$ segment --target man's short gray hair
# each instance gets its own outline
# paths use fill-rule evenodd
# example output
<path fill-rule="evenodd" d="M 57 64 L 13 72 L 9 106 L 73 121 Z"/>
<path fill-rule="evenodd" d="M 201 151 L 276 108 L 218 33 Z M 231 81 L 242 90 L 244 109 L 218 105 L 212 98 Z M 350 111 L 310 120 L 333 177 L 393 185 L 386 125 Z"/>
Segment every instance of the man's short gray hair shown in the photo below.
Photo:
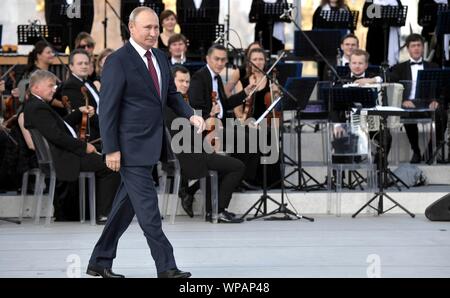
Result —
<path fill-rule="evenodd" d="M 35 85 L 45 80 L 51 79 L 52 80 L 57 81 L 57 77 L 52 73 L 46 70 L 36 70 L 31 74 L 29 84 L 29 88 L 31 88 Z"/>
<path fill-rule="evenodd" d="M 129 19 L 129 23 L 134 22 L 135 22 L 137 17 L 140 13 L 144 11 L 148 11 L 154 13 L 158 18 L 158 16 L 155 11 L 151 8 L 146 6 L 138 6 L 140 7 L 136 7 L 130 14 Z"/>

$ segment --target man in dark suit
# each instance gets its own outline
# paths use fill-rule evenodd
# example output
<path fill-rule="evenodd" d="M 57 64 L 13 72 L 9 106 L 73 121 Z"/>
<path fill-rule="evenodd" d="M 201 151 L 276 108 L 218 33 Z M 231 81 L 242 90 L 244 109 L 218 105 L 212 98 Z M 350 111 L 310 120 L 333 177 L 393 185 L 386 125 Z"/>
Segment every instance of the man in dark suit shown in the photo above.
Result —
<path fill-rule="evenodd" d="M 30 129 L 37 129 L 49 143 L 57 179 L 63 181 L 77 181 L 80 171 L 95 172 L 96 176 L 97 204 L 97 219 L 104 222 L 109 212 L 114 195 L 120 181 L 120 176 L 106 167 L 96 149 L 93 145 L 80 141 L 72 127 L 78 124 L 81 120 L 82 112 L 88 112 L 91 117 L 94 115 L 94 109 L 90 106 L 87 108 L 83 106 L 75 110 L 63 119 L 52 109 L 48 103 L 52 100 L 56 84 L 56 76 L 49 72 L 42 70 L 38 70 L 30 77 L 30 85 L 31 95 L 29 100 L 25 105 L 24 113 L 25 123 L 25 128 Z"/>
<path fill-rule="evenodd" d="M 192 0 L 177 0 L 176 2 L 178 23 L 182 29 L 184 25 L 199 23 L 207 23 L 218 24 L 219 18 L 220 4 L 220 0 L 202 0 L 198 1 Z"/>
<path fill-rule="evenodd" d="M 188 179 L 198 179 L 207 176 L 209 170 L 218 171 L 219 181 L 218 191 L 219 195 L 218 223 L 241 223 L 243 220 L 227 210 L 231 200 L 233 191 L 239 184 L 245 171 L 245 165 L 239 160 L 230 156 L 214 153 L 207 153 L 201 148 L 196 149 L 193 142 L 189 152 L 182 152 L 176 155 L 180 163 L 182 176 L 182 189 L 180 192 L 183 208 L 190 217 L 193 217 L 192 205 L 194 198 L 194 194 L 200 189 L 199 180 L 193 185 L 188 188 Z M 173 67 L 173 74 L 178 91 L 184 95 L 187 95 L 190 83 L 190 75 L 188 70 L 182 66 L 177 65 Z M 170 130 L 172 136 L 177 134 L 178 130 L 169 128 L 176 117 L 175 113 L 171 109 L 167 109 L 166 114 L 166 123 Z M 207 213 L 206 220 L 211 220 L 211 204 L 210 199 L 206 199 L 206 211 Z"/>
<path fill-rule="evenodd" d="M 406 38 L 406 44 L 410 59 L 402 63 L 397 64 L 391 69 L 390 76 L 391 81 L 395 82 L 404 81 L 408 81 L 404 93 L 404 99 L 402 105 L 405 108 L 413 109 L 414 108 L 426 107 L 435 110 L 436 132 L 436 138 L 437 144 L 443 141 L 447 120 L 447 113 L 443 105 L 439 103 L 439 99 L 436 98 L 426 102 L 420 99 L 416 98 L 416 89 L 418 70 L 438 68 L 436 64 L 427 62 L 423 60 L 424 48 L 424 39 L 418 34 L 412 34 Z M 418 129 L 417 124 L 406 124 L 404 125 L 413 153 L 411 163 L 420 163 L 422 159 L 419 144 Z M 428 149 L 431 151 L 431 141 Z"/>
<path fill-rule="evenodd" d="M 111 268 L 116 252 L 119 239 L 128 227 L 135 214 L 146 238 L 156 265 L 158 277 L 183 278 L 192 276 L 189 272 L 183 272 L 178 269 L 174 258 L 172 246 L 162 231 L 161 217 L 158 208 L 158 199 L 152 176 L 152 169 L 160 159 L 165 160 L 170 147 L 164 140 L 164 115 L 166 104 L 172 108 L 178 115 L 189 119 L 201 132 L 205 126 L 202 118 L 194 115 L 193 111 L 176 90 L 171 74 L 168 60 L 164 53 L 154 47 L 157 42 L 160 30 L 158 15 L 149 7 L 137 7 L 130 15 L 129 27 L 131 35 L 129 42 L 108 57 L 102 73 L 102 86 L 100 94 L 100 126 L 106 163 L 111 170 L 120 171 L 122 180 L 113 203 L 112 211 L 104 230 L 92 253 L 87 270 L 87 274 L 97 276 L 119 278 L 124 276 L 112 272 Z"/>
<path fill-rule="evenodd" d="M 96 111 L 96 113 L 89 121 L 89 137 L 88 141 L 98 140 L 100 137 L 99 123 L 98 118 L 99 94 L 94 84 L 90 83 L 87 79 L 89 74 L 90 56 L 85 50 L 79 49 L 73 51 L 69 57 L 69 67 L 71 71 L 70 77 L 63 83 L 61 92 L 62 96 L 67 96 L 70 102 L 72 109 L 77 109 L 86 105 L 84 95 L 81 89 L 84 87 L 88 98 L 88 105 L 93 107 Z M 100 150 L 100 145 L 96 148 Z M 99 144 L 99 142 L 95 143 Z"/>
<path fill-rule="evenodd" d="M 171 65 L 182 65 L 186 63 L 188 63 L 186 55 L 187 53 L 188 48 L 187 44 L 187 40 L 185 36 L 181 34 L 174 34 L 174 35 L 170 37 L 168 41 L 168 45 L 169 57 Z"/>

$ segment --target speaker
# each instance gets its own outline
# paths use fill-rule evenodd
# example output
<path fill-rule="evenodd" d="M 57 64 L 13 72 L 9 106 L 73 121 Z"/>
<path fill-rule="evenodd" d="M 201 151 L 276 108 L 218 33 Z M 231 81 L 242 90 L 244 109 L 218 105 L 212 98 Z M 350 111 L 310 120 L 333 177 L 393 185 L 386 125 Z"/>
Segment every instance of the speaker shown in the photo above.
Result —
<path fill-rule="evenodd" d="M 447 194 L 447 195 L 439 199 L 433 203 L 429 206 L 427 208 L 425 211 L 425 215 L 429 220 L 434 221 L 450 221 L 450 194 Z"/>

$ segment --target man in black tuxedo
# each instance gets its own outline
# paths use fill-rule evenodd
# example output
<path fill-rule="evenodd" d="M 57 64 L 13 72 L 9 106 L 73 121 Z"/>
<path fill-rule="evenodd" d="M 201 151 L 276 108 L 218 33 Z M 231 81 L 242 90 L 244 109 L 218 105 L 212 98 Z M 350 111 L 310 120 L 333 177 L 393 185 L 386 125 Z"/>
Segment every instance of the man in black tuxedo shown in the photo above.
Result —
<path fill-rule="evenodd" d="M 196 151 L 192 142 L 190 152 L 182 152 L 176 155 L 180 163 L 182 176 L 182 187 L 180 194 L 182 201 L 182 207 L 190 217 L 193 217 L 192 203 L 194 199 L 194 195 L 200 188 L 198 180 L 192 187 L 188 187 L 188 179 L 198 179 L 207 176 L 209 170 L 218 172 L 219 184 L 218 190 L 219 196 L 219 210 L 218 223 L 241 223 L 243 220 L 239 218 L 233 213 L 226 211 L 229 205 L 232 197 L 233 190 L 239 185 L 245 170 L 245 165 L 238 159 L 225 155 L 218 154 L 214 152 L 209 154 L 204 151 L 202 147 Z M 188 70 L 182 66 L 176 65 L 172 71 L 177 89 L 181 94 L 186 95 L 189 89 L 190 81 L 190 75 Z M 170 130 L 172 137 L 179 132 L 174 129 L 170 129 L 172 122 L 176 119 L 176 115 L 171 109 L 167 109 L 165 115 L 166 123 Z M 210 198 L 206 198 L 206 211 L 207 213 L 206 220 L 211 220 L 211 205 Z M 194 134 L 193 128 L 190 134 Z"/>
<path fill-rule="evenodd" d="M 72 127 L 78 124 L 81 120 L 82 112 L 88 112 L 91 117 L 94 115 L 94 108 L 90 106 L 77 108 L 63 119 L 47 104 L 52 100 L 56 84 L 56 76 L 47 71 L 41 70 L 37 70 L 30 78 L 30 85 L 31 94 L 29 100 L 25 105 L 24 113 L 25 123 L 25 128 L 38 130 L 49 143 L 57 179 L 64 181 L 73 181 L 77 180 L 80 172 L 95 172 L 96 178 L 97 220 L 105 224 L 113 200 L 115 192 L 120 182 L 120 176 L 106 167 L 101 157 L 93 145 L 80 141 Z"/>
<path fill-rule="evenodd" d="M 219 15 L 220 7 L 220 0 L 202 0 L 198 1 L 192 0 L 177 0 L 176 2 L 178 23 L 182 29 L 184 25 L 199 23 L 205 23 L 218 24 Z"/>
<path fill-rule="evenodd" d="M 170 37 L 168 41 L 168 45 L 169 57 L 171 65 L 182 65 L 186 63 L 188 63 L 186 55 L 187 53 L 188 48 L 187 44 L 187 40 L 185 36 L 181 34 L 174 34 L 174 35 Z"/>
<path fill-rule="evenodd" d="M 86 106 L 84 95 L 81 90 L 84 86 L 88 99 L 88 105 L 93 107 L 96 111 L 96 114 L 90 118 L 89 123 L 90 133 L 88 141 L 98 140 L 100 137 L 99 123 L 98 118 L 99 94 L 94 84 L 87 80 L 89 74 L 90 56 L 84 49 L 78 49 L 73 51 L 69 57 L 69 67 L 71 71 L 70 77 L 63 83 L 61 92 L 62 96 L 67 96 L 70 102 L 72 109 L 77 109 L 83 106 Z M 99 149 L 100 149 L 100 146 L 95 146 Z M 96 144 L 100 144 L 98 141 Z"/>
<path fill-rule="evenodd" d="M 390 76 L 391 81 L 395 82 L 404 81 L 410 81 L 412 84 L 407 84 L 404 93 L 404 99 L 402 106 L 410 109 L 415 108 L 426 107 L 435 110 L 436 132 L 436 138 L 437 144 L 443 141 L 447 120 L 447 113 L 443 104 L 439 103 L 439 99 L 435 98 L 429 102 L 420 101 L 416 96 L 416 89 L 418 70 L 438 68 L 436 64 L 427 62 L 423 60 L 424 48 L 424 39 L 418 34 L 412 34 L 406 38 L 406 44 L 410 59 L 402 63 L 397 64 L 391 69 Z M 413 153 L 411 163 L 420 163 L 422 158 L 419 146 L 418 129 L 417 124 L 406 124 L 404 125 Z M 431 141 L 427 149 L 431 151 Z"/>
<path fill-rule="evenodd" d="M 196 110 L 201 110 L 202 116 L 206 119 L 210 117 L 216 117 L 221 120 L 226 129 L 226 117 L 230 112 L 230 118 L 234 118 L 233 108 L 244 103 L 248 94 L 255 88 L 255 84 L 250 84 L 240 92 L 227 98 L 224 88 L 221 76 L 219 75 L 225 67 L 227 60 L 227 52 L 224 46 L 215 44 L 209 49 L 206 59 L 208 64 L 195 73 L 192 78 L 191 85 L 189 89 L 189 98 L 191 106 Z M 254 169 L 256 158 L 260 159 L 256 154 L 246 153 L 240 153 L 233 156 L 243 161 L 245 165 L 253 164 L 246 172 L 244 179 L 253 180 L 256 174 Z M 256 189 L 251 182 L 243 180 L 242 183 L 244 188 Z M 212 104 L 211 95 L 213 91 L 217 93 L 217 104 Z"/>

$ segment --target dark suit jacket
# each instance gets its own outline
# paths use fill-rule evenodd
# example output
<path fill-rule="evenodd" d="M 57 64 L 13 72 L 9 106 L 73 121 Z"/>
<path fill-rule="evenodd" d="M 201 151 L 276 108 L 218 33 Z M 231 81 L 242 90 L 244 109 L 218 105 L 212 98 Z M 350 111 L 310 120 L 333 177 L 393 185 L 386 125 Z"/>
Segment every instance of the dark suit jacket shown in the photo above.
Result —
<path fill-rule="evenodd" d="M 396 65 L 392 67 L 389 74 L 390 80 L 392 82 L 406 81 L 410 81 L 412 80 L 412 76 L 410 64 L 410 60 L 403 62 Z M 423 65 L 424 69 L 432 69 L 440 67 L 436 64 L 423 61 Z M 408 84 L 405 89 L 404 92 L 405 95 L 409 95 L 411 91 L 410 88 L 411 86 Z M 404 101 L 408 98 L 404 96 Z"/>
<path fill-rule="evenodd" d="M 161 97 L 159 96 L 145 63 L 129 42 L 108 57 L 102 73 L 102 86 L 100 94 L 100 111 L 99 115 L 100 129 L 103 145 L 103 153 L 121 152 L 122 166 L 153 166 L 161 159 L 166 160 L 168 147 L 165 140 L 164 118 L 165 108 L 167 104 L 180 116 L 188 118 L 193 115 L 193 111 L 184 101 L 181 95 L 177 91 L 170 71 L 170 67 L 167 57 L 163 52 L 157 49 L 152 50 L 158 62 L 161 72 Z"/>
<path fill-rule="evenodd" d="M 81 92 L 81 87 L 84 86 L 83 82 L 74 76 L 70 75 L 69 79 L 64 82 L 62 86 L 61 91 L 62 96 L 68 96 L 71 104 L 72 109 L 77 109 L 82 106 L 85 106 L 85 102 L 84 97 Z M 100 138 L 100 134 L 99 125 L 98 115 L 97 114 L 90 118 L 90 141 Z M 97 103 L 94 98 L 88 89 L 89 105 L 98 110 Z M 96 87 L 91 83 L 87 82 L 94 90 L 98 94 Z"/>
<path fill-rule="evenodd" d="M 25 105 L 24 113 L 25 123 L 25 128 L 30 129 L 37 129 L 48 141 L 53 158 L 56 175 L 59 180 L 66 181 L 73 181 L 78 178 L 80 170 L 80 158 L 86 155 L 86 143 L 74 138 L 60 116 L 46 103 L 32 95 Z M 81 121 L 82 114 L 78 109 L 65 117 L 64 119 L 69 125 L 73 126 Z"/>
<path fill-rule="evenodd" d="M 190 106 L 196 110 L 202 110 L 202 116 L 206 119 L 210 117 L 209 115 L 212 108 L 211 94 L 213 90 L 211 74 L 207 66 L 205 66 L 195 73 L 191 80 L 189 91 Z M 232 109 L 237 106 L 242 104 L 246 97 L 245 91 L 243 91 L 228 98 L 226 97 L 221 79 L 219 79 L 219 94 L 220 100 L 224 110 L 223 113 L 225 119 L 226 115 L 226 112 Z"/>

